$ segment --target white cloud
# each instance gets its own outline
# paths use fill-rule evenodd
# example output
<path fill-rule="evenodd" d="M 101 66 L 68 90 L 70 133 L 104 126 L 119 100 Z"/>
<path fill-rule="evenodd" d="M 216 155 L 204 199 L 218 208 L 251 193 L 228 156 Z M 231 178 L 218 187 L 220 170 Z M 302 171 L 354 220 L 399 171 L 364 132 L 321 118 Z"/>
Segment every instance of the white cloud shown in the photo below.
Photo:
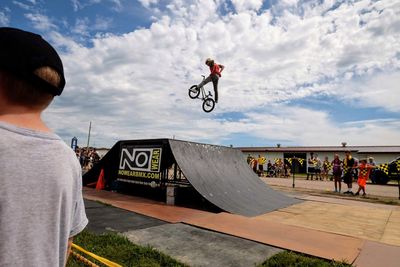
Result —
<path fill-rule="evenodd" d="M 2 11 L 0 11 L 0 26 L 8 26 L 10 19 L 9 15 Z"/>
<path fill-rule="evenodd" d="M 298 3 L 294 1 L 280 2 L 270 10 L 255 12 L 248 10 L 259 10 L 262 1 L 233 1 L 238 13 L 218 14 L 218 6 L 223 2 L 210 0 L 186 1 L 179 0 L 167 2 L 165 13 L 155 6 L 159 2 L 142 0 L 141 4 L 154 9 L 155 20 L 149 28 L 144 28 L 119 36 L 111 34 L 98 35 L 93 41 L 93 47 L 87 48 L 62 35 L 53 33 L 53 42 L 67 48 L 63 57 L 67 78 L 67 87 L 63 96 L 58 99 L 46 114 L 53 127 L 64 133 L 75 127 L 83 137 L 90 119 L 98 129 L 93 132 L 97 140 L 110 145 L 110 140 L 176 136 L 181 139 L 202 140 L 217 143 L 227 139 L 230 134 L 249 133 L 261 138 L 276 139 L 304 145 L 321 144 L 339 145 L 344 139 L 350 144 L 377 144 L 397 142 L 400 128 L 397 123 L 363 121 L 356 124 L 338 124 L 325 111 L 293 107 L 288 102 L 318 95 L 335 96 L 363 107 L 373 107 L 386 109 L 392 112 L 400 112 L 397 104 L 400 97 L 399 82 L 400 33 L 398 25 L 400 21 L 400 3 L 389 1 L 376 2 L 364 0 L 352 4 L 344 3 L 336 7 L 333 1 Z M 201 101 L 188 99 L 187 87 L 200 81 L 200 75 L 208 72 L 203 60 L 210 56 L 227 67 L 220 81 L 220 100 L 214 113 L 206 114 L 201 111 Z M 246 119 L 234 121 L 225 121 L 219 118 L 230 112 L 240 112 Z M 71 118 L 61 123 L 57 119 L 59 113 Z M 88 25 L 84 20 L 80 32 L 86 33 Z M 311 124 L 316 126 L 305 130 L 303 126 Z M 79 114 L 78 119 L 72 114 Z"/>
<path fill-rule="evenodd" d="M 78 18 L 76 19 L 74 27 L 71 30 L 71 32 L 78 34 L 82 36 L 89 36 L 89 27 L 90 29 L 89 23 L 89 19 L 86 17 L 82 17 L 84 18 Z"/>
<path fill-rule="evenodd" d="M 144 7 L 148 8 L 152 5 L 156 5 L 158 2 L 158 0 L 138 0 Z"/>
<path fill-rule="evenodd" d="M 37 13 L 33 14 L 34 13 L 29 13 L 25 14 L 26 19 L 27 18 L 33 23 L 33 27 L 38 30 L 45 31 L 46 31 L 59 28 L 53 22 L 50 18 L 45 15 Z"/>
<path fill-rule="evenodd" d="M 123 6 L 120 0 L 105 0 L 107 1 L 101 0 L 86 0 L 88 1 L 80 0 L 70 0 L 74 11 L 77 12 L 75 11 L 81 10 L 87 7 L 94 5 L 99 4 L 103 2 L 110 2 L 112 5 L 111 10 L 116 11 L 118 12 L 122 10 Z"/>
<path fill-rule="evenodd" d="M 392 73 L 381 73 L 361 79 L 355 79 L 335 88 L 338 96 L 359 106 L 364 107 L 378 107 L 393 112 L 400 112 L 400 94 L 399 90 L 400 80 L 400 72 L 394 72 Z"/>
<path fill-rule="evenodd" d="M 259 10 L 261 7 L 263 3 L 263 0 L 232 0 L 232 4 L 234 5 L 236 11 L 239 12 L 245 11 L 248 10 Z"/>
<path fill-rule="evenodd" d="M 112 24 L 114 19 L 105 17 L 97 16 L 94 23 L 93 28 L 96 30 L 108 30 L 109 28 Z"/>
<path fill-rule="evenodd" d="M 291 140 L 295 140 L 295 145 L 340 145 L 341 141 L 346 141 L 350 145 L 398 145 L 398 141 L 400 129 L 400 121 L 396 119 L 387 119 L 371 120 L 343 123 L 333 123 L 331 115 L 325 112 L 306 108 L 284 105 L 272 105 L 272 112 L 266 112 L 265 114 L 253 113 L 248 114 L 252 121 L 245 124 L 249 132 L 262 139 L 282 140 L 282 145 L 290 145 Z M 233 128 L 237 128 L 236 124 Z"/>
<path fill-rule="evenodd" d="M 75 12 L 81 9 L 81 4 L 79 0 L 71 0 L 71 2 L 73 9 Z"/>
<path fill-rule="evenodd" d="M 123 5 L 120 0 L 110 0 L 113 5 L 112 9 L 117 12 L 119 12 L 123 10 Z"/>
<path fill-rule="evenodd" d="M 33 8 L 28 4 L 26 4 L 19 1 L 13 1 L 13 4 L 21 8 L 22 9 L 26 10 L 30 10 Z"/>

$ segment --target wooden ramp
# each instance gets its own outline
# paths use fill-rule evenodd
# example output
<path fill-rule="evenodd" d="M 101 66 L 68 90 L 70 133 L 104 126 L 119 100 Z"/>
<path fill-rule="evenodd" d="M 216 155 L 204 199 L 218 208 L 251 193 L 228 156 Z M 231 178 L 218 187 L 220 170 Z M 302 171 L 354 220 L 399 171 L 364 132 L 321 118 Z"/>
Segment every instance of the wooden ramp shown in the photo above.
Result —
<path fill-rule="evenodd" d="M 110 188 L 114 181 L 118 179 L 120 187 L 125 187 L 127 183 L 140 184 L 172 185 L 175 181 L 167 177 L 168 171 L 178 166 L 185 178 L 185 184 L 190 185 L 204 198 L 222 210 L 232 213 L 250 217 L 259 215 L 293 205 L 303 201 L 286 195 L 273 189 L 263 182 L 250 168 L 243 157 L 243 153 L 238 149 L 222 146 L 167 139 L 150 139 L 146 140 L 126 140 L 117 142 L 98 164 L 97 164 L 83 176 L 83 186 L 96 182 L 102 169 L 105 179 L 105 183 Z M 159 158 L 155 161 L 160 165 L 155 164 L 155 171 L 150 170 L 154 167 L 149 163 L 152 158 L 151 154 L 154 149 L 158 151 Z M 159 178 L 147 178 L 147 175 L 154 175 Z"/>

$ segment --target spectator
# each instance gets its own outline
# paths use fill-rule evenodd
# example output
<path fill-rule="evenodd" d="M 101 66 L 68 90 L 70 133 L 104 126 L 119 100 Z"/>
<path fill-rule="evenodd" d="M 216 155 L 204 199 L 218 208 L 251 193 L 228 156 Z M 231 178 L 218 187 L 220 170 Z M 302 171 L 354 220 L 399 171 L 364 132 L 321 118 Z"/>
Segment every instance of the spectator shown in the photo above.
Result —
<path fill-rule="evenodd" d="M 354 193 L 352 191 L 353 173 L 353 169 L 355 162 L 352 156 L 350 151 L 347 151 L 345 152 L 346 156 L 343 162 L 343 170 L 344 168 L 343 175 L 343 181 L 347 184 L 348 190 L 343 194 L 349 194 L 354 195 Z"/>
<path fill-rule="evenodd" d="M 322 163 L 318 156 L 318 153 L 317 155 L 316 153 L 314 162 L 315 164 L 315 176 L 316 180 L 322 180 L 321 171 L 322 167 Z"/>
<path fill-rule="evenodd" d="M 257 158 L 258 166 L 258 172 L 259 176 L 263 177 L 264 175 L 264 170 L 263 165 L 265 162 L 265 157 L 260 157 L 262 156 L 258 155 L 258 160 Z"/>
<path fill-rule="evenodd" d="M 100 161 L 100 157 L 96 150 L 96 148 L 93 148 L 92 156 L 93 158 L 93 163 L 96 164 Z"/>
<path fill-rule="evenodd" d="M 370 178 L 372 183 L 376 183 L 375 178 L 375 168 L 376 164 L 373 157 L 369 157 L 368 160 L 368 164 L 373 167 L 371 170 L 370 174 Z"/>
<path fill-rule="evenodd" d="M 49 129 L 41 118 L 42 113 L 57 95 L 61 94 L 65 84 L 62 62 L 55 49 L 39 35 L 13 28 L 0 28 L 0 170 L 0 266 L 65 266 L 72 237 L 82 231 L 88 222 L 83 203 L 81 170 L 74 151 Z"/>
<path fill-rule="evenodd" d="M 267 175 L 268 177 L 272 177 L 273 173 L 272 166 L 273 168 L 273 166 L 270 160 L 268 160 L 267 167 Z"/>
<path fill-rule="evenodd" d="M 322 180 L 324 180 L 328 181 L 328 177 L 329 169 L 331 164 L 330 164 L 328 156 L 326 156 L 322 164 Z"/>
<path fill-rule="evenodd" d="M 278 158 L 277 160 L 276 158 L 275 167 L 275 173 L 276 177 L 282 178 L 280 177 L 284 176 L 284 167 L 282 159 Z"/>
<path fill-rule="evenodd" d="M 359 195 L 359 194 L 362 189 L 363 193 L 363 196 L 366 196 L 366 183 L 369 177 L 370 173 L 370 172 L 373 167 L 372 165 L 367 164 L 367 159 L 362 159 L 358 167 L 359 169 L 359 174 L 357 182 L 359 187 L 355 195 Z"/>
<path fill-rule="evenodd" d="M 284 168 L 285 177 L 290 177 L 291 173 L 290 174 L 291 166 L 287 163 L 285 163 Z"/>
<path fill-rule="evenodd" d="M 332 162 L 332 168 L 334 183 L 335 188 L 335 192 L 341 192 L 341 185 L 342 167 L 342 162 L 339 158 L 338 154 L 336 154 L 334 155 L 334 159 Z"/>
<path fill-rule="evenodd" d="M 89 152 L 88 158 L 87 169 L 90 170 L 93 166 L 99 162 L 100 158 L 95 148 L 92 148 Z"/>
<path fill-rule="evenodd" d="M 257 174 L 257 160 L 255 158 L 251 157 L 250 163 L 249 165 L 252 169 L 254 172 L 255 173 Z"/>
<path fill-rule="evenodd" d="M 368 160 L 368 164 L 371 166 L 376 166 L 376 164 L 373 157 L 369 157 Z"/>
<path fill-rule="evenodd" d="M 246 162 L 247 160 L 247 164 L 250 164 L 252 158 L 251 154 L 248 154 L 247 158 Z"/>
<path fill-rule="evenodd" d="M 310 157 L 307 162 L 308 163 L 307 172 L 307 178 L 306 178 L 308 181 L 310 176 L 310 180 L 313 180 L 313 177 L 315 173 L 315 161 L 314 154 L 312 151 L 310 154 Z"/>
<path fill-rule="evenodd" d="M 275 162 L 273 165 L 272 163 L 271 170 L 271 177 L 278 177 L 277 165 Z"/>
<path fill-rule="evenodd" d="M 357 181 L 358 177 L 358 168 L 359 162 L 358 158 L 355 158 L 354 156 L 354 162 L 353 169 L 352 173 L 353 181 Z"/>

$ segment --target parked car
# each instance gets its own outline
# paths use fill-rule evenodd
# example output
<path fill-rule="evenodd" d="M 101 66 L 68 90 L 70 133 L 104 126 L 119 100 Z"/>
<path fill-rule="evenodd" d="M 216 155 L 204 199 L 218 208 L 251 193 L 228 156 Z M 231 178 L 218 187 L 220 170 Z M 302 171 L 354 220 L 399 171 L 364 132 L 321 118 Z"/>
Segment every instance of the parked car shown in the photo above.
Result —
<path fill-rule="evenodd" d="M 379 184 L 386 184 L 391 180 L 396 180 L 400 179 L 400 173 L 397 167 L 397 163 L 400 159 L 400 157 L 398 157 L 390 162 L 388 165 L 388 174 L 387 174 L 383 171 L 379 169 L 374 169 L 371 173 L 370 178 L 372 182 L 372 183 Z"/>

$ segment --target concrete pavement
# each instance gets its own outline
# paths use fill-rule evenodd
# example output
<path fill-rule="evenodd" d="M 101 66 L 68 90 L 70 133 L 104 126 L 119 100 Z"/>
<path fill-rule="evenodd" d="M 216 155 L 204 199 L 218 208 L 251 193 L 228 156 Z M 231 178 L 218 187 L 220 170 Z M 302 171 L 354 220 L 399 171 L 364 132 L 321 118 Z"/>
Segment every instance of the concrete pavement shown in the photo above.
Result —
<path fill-rule="evenodd" d="M 295 178 L 295 188 L 298 189 L 318 190 L 330 192 L 334 191 L 334 181 L 306 180 L 303 178 Z M 367 184 L 366 189 L 367 196 L 378 196 L 387 197 L 391 198 L 398 199 L 399 195 L 399 190 L 397 186 L 391 185 L 385 185 Z M 293 181 L 292 177 L 286 178 L 262 177 L 264 178 L 260 178 L 269 185 L 274 186 L 280 186 L 290 188 L 292 188 Z M 355 181 L 352 186 L 353 186 L 353 192 L 357 192 L 358 186 Z M 342 182 L 342 192 L 346 191 L 348 186 Z"/>
<path fill-rule="evenodd" d="M 145 246 L 149 245 L 169 255 L 182 262 L 194 267 L 222 266 L 243 267 L 255 266 L 262 263 L 263 261 L 282 250 L 277 248 L 253 241 L 188 225 L 179 223 L 169 224 L 139 230 L 135 230 L 123 233 L 126 237 L 134 243 Z"/>

